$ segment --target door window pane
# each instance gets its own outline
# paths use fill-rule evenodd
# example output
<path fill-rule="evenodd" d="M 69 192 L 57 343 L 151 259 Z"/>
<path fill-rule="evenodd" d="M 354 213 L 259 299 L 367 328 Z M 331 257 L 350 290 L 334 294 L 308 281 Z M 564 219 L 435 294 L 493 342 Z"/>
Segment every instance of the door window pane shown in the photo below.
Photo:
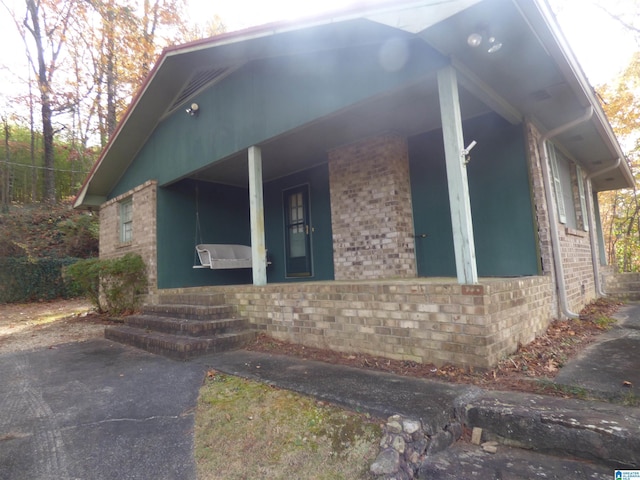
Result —
<path fill-rule="evenodd" d="M 302 257 L 306 256 L 306 243 L 304 217 L 304 208 L 302 194 L 303 193 L 300 192 L 289 195 L 289 249 L 290 247 L 289 256 L 293 258 Z"/>

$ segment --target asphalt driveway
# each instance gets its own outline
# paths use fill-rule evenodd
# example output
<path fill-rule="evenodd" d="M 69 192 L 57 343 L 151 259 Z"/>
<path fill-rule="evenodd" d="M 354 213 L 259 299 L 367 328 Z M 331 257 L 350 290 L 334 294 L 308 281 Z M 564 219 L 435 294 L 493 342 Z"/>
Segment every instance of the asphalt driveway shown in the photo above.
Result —
<path fill-rule="evenodd" d="M 196 402 L 204 371 L 202 365 L 177 362 L 102 340 L 63 345 L 55 348 L 0 356 L 0 480 L 129 479 L 195 479 L 196 472 L 193 454 L 193 433 Z"/>

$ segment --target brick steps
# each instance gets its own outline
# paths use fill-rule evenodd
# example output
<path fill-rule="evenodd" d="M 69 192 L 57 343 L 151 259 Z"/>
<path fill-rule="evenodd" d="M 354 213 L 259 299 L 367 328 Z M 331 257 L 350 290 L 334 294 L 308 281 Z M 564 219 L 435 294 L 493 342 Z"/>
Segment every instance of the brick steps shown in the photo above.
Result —
<path fill-rule="evenodd" d="M 224 293 L 192 293 L 180 294 L 172 293 L 170 294 L 160 294 L 158 303 L 164 305 L 177 305 L 175 304 L 184 305 L 194 305 L 207 306 L 224 305 L 225 301 Z"/>
<path fill-rule="evenodd" d="M 222 319 L 208 320 L 190 319 L 181 317 L 177 318 L 157 316 L 146 314 L 127 317 L 125 322 L 127 326 L 145 330 L 193 337 L 210 336 L 221 334 L 232 333 L 244 330 L 248 328 L 248 321 L 241 319 Z"/>
<path fill-rule="evenodd" d="M 145 315 L 180 319 L 197 320 L 226 319 L 233 318 L 235 312 L 233 307 L 229 305 L 211 305 L 207 306 L 203 305 L 175 304 L 162 304 L 158 305 L 148 305 L 143 307 L 142 312 Z"/>
<path fill-rule="evenodd" d="M 234 310 L 232 306 L 214 303 L 223 301 L 223 295 L 174 295 L 161 297 L 163 304 L 145 306 L 140 315 L 133 315 L 125 318 L 124 325 L 110 326 L 105 329 L 105 338 L 172 358 L 184 360 L 200 355 L 219 352 L 242 347 L 256 338 L 257 331 L 250 329 L 248 322 L 244 319 L 233 318 Z M 193 304 L 185 303 L 193 300 Z"/>
<path fill-rule="evenodd" d="M 232 333 L 222 333 L 212 337 L 191 337 L 183 335 L 177 335 L 154 331 L 149 331 L 125 325 L 123 326 L 110 326 L 105 329 L 105 338 L 121 343 L 129 345 L 157 354 L 180 360 L 184 360 L 205 354 L 222 352 L 233 349 L 240 348 L 255 339 L 257 332 L 250 330 Z"/>

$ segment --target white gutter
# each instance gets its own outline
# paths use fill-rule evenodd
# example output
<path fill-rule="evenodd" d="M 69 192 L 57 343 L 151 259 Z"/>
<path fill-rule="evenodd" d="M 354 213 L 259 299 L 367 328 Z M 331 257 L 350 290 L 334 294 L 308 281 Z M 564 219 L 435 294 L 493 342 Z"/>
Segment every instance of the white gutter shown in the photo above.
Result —
<path fill-rule="evenodd" d="M 568 318 L 579 318 L 578 314 L 570 310 L 568 306 L 566 287 L 560 249 L 560 242 L 556 215 L 556 211 L 549 171 L 549 161 L 546 146 L 546 141 L 589 120 L 593 116 L 594 108 L 590 105 L 583 115 L 572 121 L 558 127 L 541 136 L 538 143 L 538 151 L 541 157 L 541 163 L 546 202 L 548 207 L 548 215 L 549 219 L 552 245 L 552 250 L 560 307 L 562 314 Z"/>
<path fill-rule="evenodd" d="M 586 195 L 587 209 L 587 214 L 589 226 L 591 249 L 592 260 L 594 272 L 594 282 L 597 296 L 602 297 L 607 295 L 602 289 L 599 272 L 599 261 L 597 248 L 596 229 L 590 213 L 593 208 L 591 195 L 593 194 L 592 189 L 592 178 L 607 172 L 618 168 L 621 162 L 621 157 L 618 157 L 616 163 L 612 166 L 606 167 L 598 171 L 593 172 L 588 175 L 585 180 L 587 184 L 589 195 Z"/>

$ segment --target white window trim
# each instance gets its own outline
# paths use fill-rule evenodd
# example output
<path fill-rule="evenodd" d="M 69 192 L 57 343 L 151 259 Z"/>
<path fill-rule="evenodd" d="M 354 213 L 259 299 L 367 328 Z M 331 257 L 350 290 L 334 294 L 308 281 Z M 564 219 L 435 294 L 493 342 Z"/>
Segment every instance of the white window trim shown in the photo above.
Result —
<path fill-rule="evenodd" d="M 566 211 L 562 191 L 562 187 L 559 174 L 555 147 L 551 142 L 547 142 L 546 146 L 552 174 L 553 180 L 555 197 L 559 220 L 561 224 L 566 224 Z"/>

